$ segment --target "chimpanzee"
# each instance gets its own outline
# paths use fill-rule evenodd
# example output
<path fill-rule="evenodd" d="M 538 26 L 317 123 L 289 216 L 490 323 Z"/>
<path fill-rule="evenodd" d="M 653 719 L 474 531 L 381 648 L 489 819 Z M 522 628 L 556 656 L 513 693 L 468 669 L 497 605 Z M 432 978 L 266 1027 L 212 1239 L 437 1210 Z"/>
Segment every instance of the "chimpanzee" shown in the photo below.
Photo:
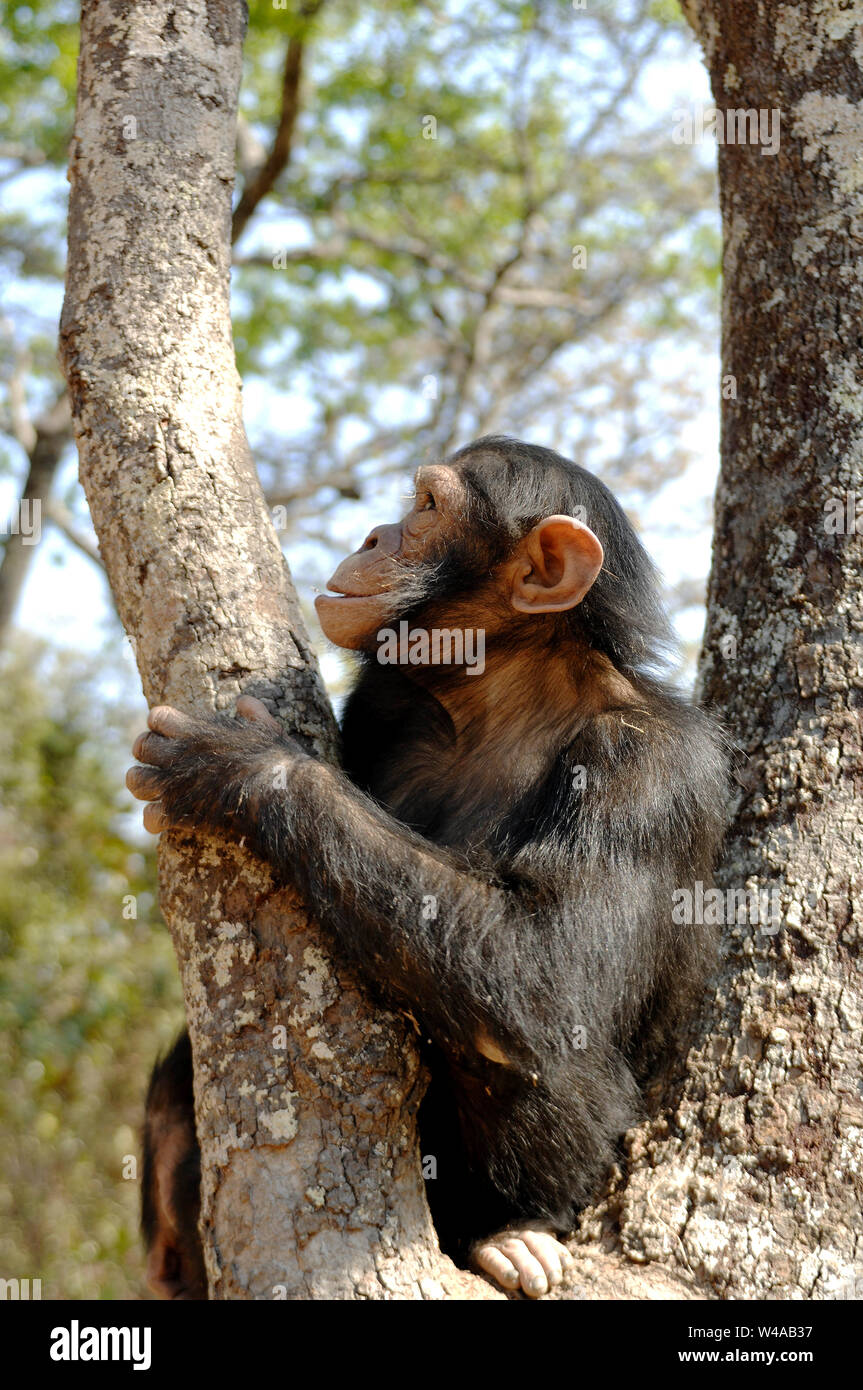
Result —
<path fill-rule="evenodd" d="M 374 528 L 360 549 L 341 564 L 316 604 L 325 636 L 359 656 L 359 673 L 343 717 L 344 772 L 310 757 L 255 698 L 241 697 L 237 715 L 191 718 L 165 706 L 153 709 L 126 784 L 147 805 L 143 823 L 154 833 L 175 824 L 204 825 L 240 833 L 309 904 L 338 954 L 386 1001 L 417 1018 L 430 1041 L 431 1084 L 420 1114 L 422 1153 L 438 1159 L 427 1193 L 443 1249 L 534 1298 L 559 1282 L 570 1258 L 557 1237 L 572 1230 L 578 1210 L 595 1194 L 623 1133 L 640 1115 L 639 1084 L 670 1047 L 703 987 L 715 945 L 711 929 L 673 921 L 673 890 L 709 881 L 723 830 L 727 775 L 724 738 L 715 722 L 673 690 L 662 675 L 670 637 L 652 564 L 616 499 L 597 477 L 545 447 L 488 436 L 416 474 L 414 503 L 402 522 Z M 145 1211 L 173 1187 L 157 1141 L 147 1169 L 158 1174 L 158 1197 L 145 1193 Z M 186 1136 L 191 1133 L 188 1073 L 159 1113 L 183 1110 Z M 153 1074 L 152 1107 L 181 1061 L 177 1051 Z M 198 1253 L 172 1290 L 201 1285 Z M 190 1201 L 184 1239 L 196 1229 Z"/>
<path fill-rule="evenodd" d="M 200 1156 L 195 1127 L 191 1043 L 187 1032 L 182 1033 L 167 1057 L 158 1061 L 153 1070 L 146 1098 L 144 1123 L 141 1224 L 147 1250 L 147 1283 L 165 1299 L 206 1300 L 207 1284 L 198 1225 L 200 1210 Z"/>

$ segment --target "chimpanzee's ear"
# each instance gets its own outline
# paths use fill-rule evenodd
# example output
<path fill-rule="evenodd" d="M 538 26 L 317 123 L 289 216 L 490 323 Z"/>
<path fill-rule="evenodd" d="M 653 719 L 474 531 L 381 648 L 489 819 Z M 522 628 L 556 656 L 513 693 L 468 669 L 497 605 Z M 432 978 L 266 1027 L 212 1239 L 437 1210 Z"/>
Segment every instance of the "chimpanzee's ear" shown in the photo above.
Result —
<path fill-rule="evenodd" d="M 588 526 L 572 517 L 564 515 L 554 515 L 541 520 L 525 537 L 512 564 L 511 605 L 519 611 L 529 613 L 565 611 L 580 603 L 596 579 L 602 567 L 604 555 L 601 543 Z"/>

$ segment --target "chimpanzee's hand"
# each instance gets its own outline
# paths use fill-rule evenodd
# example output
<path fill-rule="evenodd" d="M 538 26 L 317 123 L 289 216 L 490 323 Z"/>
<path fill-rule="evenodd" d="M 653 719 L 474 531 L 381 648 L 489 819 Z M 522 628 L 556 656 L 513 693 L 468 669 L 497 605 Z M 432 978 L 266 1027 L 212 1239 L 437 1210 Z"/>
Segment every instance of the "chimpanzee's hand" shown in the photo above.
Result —
<path fill-rule="evenodd" d="M 561 1282 L 563 1277 L 574 1265 L 569 1252 L 548 1229 L 539 1224 L 532 1224 L 511 1228 L 477 1242 L 471 1250 L 471 1261 L 476 1267 L 496 1280 L 504 1288 L 512 1291 L 521 1290 L 530 1298 L 540 1297 Z"/>
<path fill-rule="evenodd" d="M 285 772 L 296 762 L 309 756 L 285 733 L 260 700 L 245 695 L 236 702 L 240 721 L 221 715 L 190 717 L 168 706 L 153 707 L 148 718 L 149 732 L 139 735 L 132 748 L 133 756 L 147 766 L 130 768 L 125 783 L 134 796 L 149 803 L 144 810 L 144 827 L 153 834 L 178 824 L 219 826 L 227 823 L 242 832 L 252 829 L 261 794 L 285 783 Z"/>

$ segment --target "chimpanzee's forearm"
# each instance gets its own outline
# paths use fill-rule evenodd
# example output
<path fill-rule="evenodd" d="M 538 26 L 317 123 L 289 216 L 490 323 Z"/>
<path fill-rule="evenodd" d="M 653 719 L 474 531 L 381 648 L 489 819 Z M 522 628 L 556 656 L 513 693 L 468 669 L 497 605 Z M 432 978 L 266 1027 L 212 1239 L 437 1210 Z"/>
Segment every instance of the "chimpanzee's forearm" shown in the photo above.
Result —
<path fill-rule="evenodd" d="M 420 1008 L 429 1026 L 472 1049 L 478 1033 L 492 1031 L 514 1054 L 533 1054 L 533 1040 L 513 1036 L 516 1021 L 506 989 L 518 924 L 524 923 L 525 911 L 510 891 L 472 872 L 446 852 L 400 824 L 336 770 L 311 758 L 297 759 L 286 773 L 284 790 L 256 787 L 248 798 L 249 811 L 243 818 L 251 843 L 282 877 L 296 886 L 324 927 L 334 935 L 343 954 L 392 997 Z M 522 981 L 529 990 L 530 951 L 526 949 Z"/>

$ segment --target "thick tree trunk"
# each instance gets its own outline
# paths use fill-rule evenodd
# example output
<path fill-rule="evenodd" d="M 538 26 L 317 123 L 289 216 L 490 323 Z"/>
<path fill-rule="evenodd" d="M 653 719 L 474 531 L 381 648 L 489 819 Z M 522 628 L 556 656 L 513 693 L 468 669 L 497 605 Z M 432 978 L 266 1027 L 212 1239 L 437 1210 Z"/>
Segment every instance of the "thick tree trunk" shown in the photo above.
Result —
<path fill-rule="evenodd" d="M 131 6 L 124 0 L 84 0 L 78 102 L 72 154 L 69 267 L 61 339 L 85 487 L 119 613 L 135 645 L 146 697 L 188 709 L 229 706 L 242 689 L 262 695 L 323 756 L 335 750 L 334 727 L 276 537 L 270 524 L 244 436 L 229 317 L 229 251 L 237 102 L 245 12 L 238 0 L 155 0 Z M 439 1257 L 424 1199 L 413 1124 L 420 1080 L 416 1049 L 400 1020 L 372 1012 L 357 988 L 336 970 L 298 903 L 274 889 L 267 869 L 237 846 L 196 835 L 171 834 L 161 849 L 162 906 L 179 954 L 195 1059 L 197 1112 L 204 1164 L 203 1225 L 212 1295 L 217 1298 L 432 1297 L 487 1289 Z"/>
<path fill-rule="evenodd" d="M 603 1212 L 630 1259 L 662 1262 L 708 1295 L 752 1299 L 862 1297 L 861 1172 L 863 1165 L 860 948 L 863 919 L 863 837 L 861 533 L 833 527 L 837 501 L 846 520 L 855 500 L 863 534 L 863 276 L 860 271 L 863 109 L 863 34 L 855 7 L 710 2 L 690 5 L 690 15 L 704 43 L 717 107 L 781 112 L 781 150 L 765 155 L 756 144 L 723 144 L 719 164 L 725 240 L 723 324 L 723 442 L 702 682 L 705 697 L 721 711 L 742 752 L 736 815 L 719 881 L 723 888 L 776 890 L 780 922 L 726 927 L 726 956 L 700 1038 L 688 1056 L 684 1079 L 666 1095 L 661 1118 L 632 1136 L 632 1176 Z M 595 1237 L 604 1224 L 594 1216 L 585 1228 Z"/>

